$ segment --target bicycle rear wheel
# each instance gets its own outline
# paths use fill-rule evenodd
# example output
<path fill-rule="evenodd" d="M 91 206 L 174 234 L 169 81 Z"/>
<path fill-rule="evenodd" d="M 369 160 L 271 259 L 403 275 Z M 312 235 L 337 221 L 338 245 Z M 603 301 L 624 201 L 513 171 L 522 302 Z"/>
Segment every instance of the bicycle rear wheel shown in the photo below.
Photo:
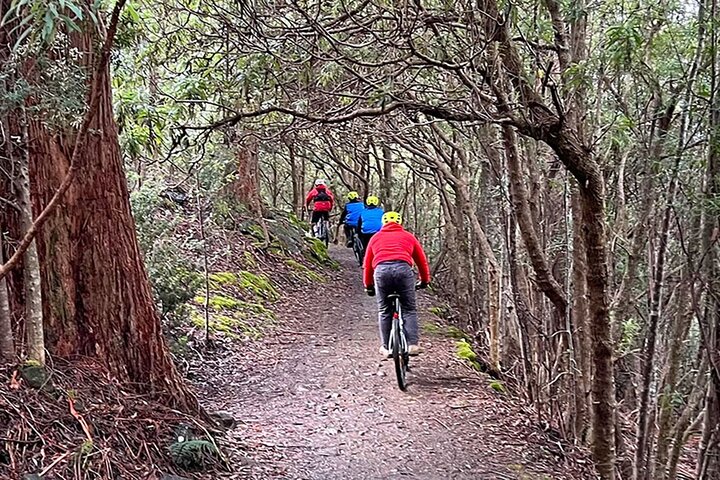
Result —
<path fill-rule="evenodd" d="M 327 220 L 321 220 L 320 237 L 321 240 L 325 245 L 327 248 L 329 245 L 329 228 Z"/>
<path fill-rule="evenodd" d="M 363 263 L 363 247 L 360 239 L 355 234 L 353 237 L 353 251 L 355 255 L 356 260 L 361 267 Z"/>
<path fill-rule="evenodd" d="M 407 387 L 406 370 L 407 372 L 407 359 L 402 344 L 401 331 L 399 319 L 396 314 L 393 320 L 392 336 L 393 334 L 392 343 L 393 343 L 392 354 L 394 362 L 398 385 L 401 391 L 406 391 Z"/>

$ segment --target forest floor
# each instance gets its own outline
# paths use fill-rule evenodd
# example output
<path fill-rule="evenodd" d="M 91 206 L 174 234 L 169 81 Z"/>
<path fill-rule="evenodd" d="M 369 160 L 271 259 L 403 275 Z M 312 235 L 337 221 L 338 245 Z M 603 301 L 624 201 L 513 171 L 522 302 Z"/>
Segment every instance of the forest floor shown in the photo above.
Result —
<path fill-rule="evenodd" d="M 233 470 L 222 478 L 363 479 L 419 478 L 424 479 L 591 479 L 588 459 L 552 440 L 537 427 L 531 410 L 518 401 L 489 387 L 490 379 L 477 372 L 455 356 L 455 339 L 425 333 L 421 341 L 426 352 L 411 361 L 410 386 L 405 394 L 397 388 L 392 361 L 379 359 L 375 299 L 366 296 L 360 283 L 360 272 L 349 249 L 334 247 L 330 253 L 342 266 L 328 283 L 318 285 L 315 292 L 289 294 L 277 310 L 278 325 L 270 335 L 192 367 L 202 401 L 210 411 L 227 411 L 238 421 L 224 442 Z M 422 307 L 420 324 L 438 320 Z M 422 292 L 420 302 L 428 307 L 432 298 Z"/>

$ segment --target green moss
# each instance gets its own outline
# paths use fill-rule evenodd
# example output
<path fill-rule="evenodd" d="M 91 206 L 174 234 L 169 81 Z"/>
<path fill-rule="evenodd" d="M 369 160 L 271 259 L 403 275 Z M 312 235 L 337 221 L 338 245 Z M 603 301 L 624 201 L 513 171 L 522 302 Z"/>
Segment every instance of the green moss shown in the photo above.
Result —
<path fill-rule="evenodd" d="M 209 323 L 209 329 L 213 332 L 219 332 L 229 337 L 234 338 L 241 336 L 245 336 L 256 340 L 262 336 L 262 330 L 245 319 L 255 315 L 264 317 L 264 323 L 268 323 L 275 319 L 273 314 L 260 305 L 254 304 L 248 304 L 250 308 L 246 311 L 242 312 L 235 312 L 231 315 L 211 315 Z M 200 329 L 205 329 L 205 317 L 199 312 L 193 311 L 190 316 L 191 322 Z"/>
<path fill-rule="evenodd" d="M 285 262 L 287 265 L 297 272 L 297 277 L 309 280 L 313 282 L 322 283 L 326 283 L 327 279 L 316 272 L 310 269 L 306 266 L 300 263 L 293 259 L 286 259 Z"/>
<path fill-rule="evenodd" d="M 241 271 L 239 274 L 239 286 L 246 291 L 250 291 L 255 295 L 264 299 L 273 301 L 278 300 L 280 296 L 278 292 L 271 283 L 268 278 L 262 275 L 257 275 L 247 271 Z"/>
<path fill-rule="evenodd" d="M 497 392 L 502 394 L 506 393 L 506 389 L 503 383 L 497 380 L 494 380 L 489 383 L 490 387 Z"/>
<path fill-rule="evenodd" d="M 421 327 L 423 332 L 427 334 L 431 334 L 436 335 L 442 333 L 442 328 L 438 325 L 434 323 L 424 322 Z"/>
<path fill-rule="evenodd" d="M 232 309 L 237 309 L 242 306 L 243 302 L 231 298 L 218 295 L 214 295 L 216 296 L 211 296 L 208 303 L 210 307 L 215 310 Z M 205 297 L 201 296 L 197 296 L 194 300 L 199 305 L 204 305 L 205 301 Z"/>
<path fill-rule="evenodd" d="M 237 284 L 238 280 L 237 275 L 231 272 L 217 272 L 209 275 L 209 280 L 216 285 L 233 285 Z"/>
<path fill-rule="evenodd" d="M 293 213 L 289 213 L 288 215 L 288 219 L 292 225 L 302 231 L 309 231 L 310 227 L 309 223 L 301 220 Z"/>
<path fill-rule="evenodd" d="M 474 369 L 479 370 L 481 369 L 481 365 L 477 360 L 477 354 L 473 351 L 472 347 L 468 342 L 464 340 L 459 340 L 456 345 L 456 353 L 457 357 L 463 360 L 468 362 Z"/>
<path fill-rule="evenodd" d="M 429 308 L 429 312 L 438 317 L 442 319 L 446 319 L 450 317 L 450 312 L 448 307 L 446 306 L 434 306 Z"/>
<path fill-rule="evenodd" d="M 306 257 L 318 264 L 332 268 L 336 270 L 339 269 L 339 264 L 330 258 L 327 248 L 323 242 L 318 239 L 305 237 L 305 241 L 309 248 L 306 253 Z"/>
<path fill-rule="evenodd" d="M 257 268 L 258 265 L 255 256 L 249 251 L 244 251 L 243 255 L 245 260 L 245 263 L 251 268 Z"/>
<path fill-rule="evenodd" d="M 467 341 L 471 340 L 471 336 L 462 330 L 457 327 L 449 324 L 446 328 L 445 332 L 448 337 L 460 340 L 467 342 Z"/>

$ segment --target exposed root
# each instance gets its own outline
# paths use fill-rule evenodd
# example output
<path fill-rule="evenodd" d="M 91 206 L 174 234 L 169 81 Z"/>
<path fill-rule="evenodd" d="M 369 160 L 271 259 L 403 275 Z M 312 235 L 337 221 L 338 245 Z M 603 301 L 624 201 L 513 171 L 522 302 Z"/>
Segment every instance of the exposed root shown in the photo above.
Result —
<path fill-rule="evenodd" d="M 68 364 L 59 364 L 51 373 L 46 385 L 39 389 L 31 388 L 25 380 L 20 380 L 14 368 L 0 368 L 0 478 L 20 478 L 28 473 L 54 479 L 144 479 L 161 478 L 167 474 L 180 474 L 188 478 L 198 478 L 192 474 L 180 471 L 173 463 L 169 446 L 176 441 L 177 430 L 207 432 L 206 427 L 194 418 L 164 406 L 151 398 L 126 391 L 102 368 L 87 361 Z M 219 468 L 221 463 L 204 467 L 210 470 Z M 214 441 L 202 433 L 197 438 Z"/>

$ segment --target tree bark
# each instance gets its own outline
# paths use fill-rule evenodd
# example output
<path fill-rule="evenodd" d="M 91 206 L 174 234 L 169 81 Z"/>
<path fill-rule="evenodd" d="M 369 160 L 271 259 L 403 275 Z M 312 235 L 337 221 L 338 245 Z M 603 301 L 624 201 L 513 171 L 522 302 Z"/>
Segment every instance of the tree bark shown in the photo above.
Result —
<path fill-rule="evenodd" d="M 43 321 L 43 314 L 40 271 L 40 266 L 36 240 L 34 239 L 25 252 L 23 258 L 23 277 L 25 309 L 26 353 L 27 359 L 43 366 L 45 365 L 45 343 Z M 19 175 L 16 184 L 16 190 L 18 194 L 18 203 L 20 207 L 20 224 L 23 232 L 29 231 L 33 224 L 32 204 L 30 194 L 29 161 L 27 146 L 28 141 L 26 119 L 21 118 L 22 134 L 21 138 L 22 146 L 22 152 L 19 159 Z"/>
<path fill-rule="evenodd" d="M 12 325 L 8 291 L 6 277 L 0 280 L 0 361 L 4 361 L 9 363 L 15 360 L 14 338 Z M 3 232 L 0 228 L 0 264 L 3 259 Z"/>
<path fill-rule="evenodd" d="M 523 177 L 521 164 L 517 144 L 515 132 L 512 127 L 504 126 L 502 132 L 510 181 L 510 194 L 514 212 L 521 235 L 535 273 L 537 281 L 539 287 L 557 309 L 559 315 L 564 318 L 567 308 L 567 300 L 562 291 L 562 287 L 553 276 L 544 254 L 530 211 L 528 196 Z"/>
<path fill-rule="evenodd" d="M 656 339 L 664 282 L 664 270 L 672 212 L 677 184 L 677 173 L 679 166 L 677 163 L 669 189 L 667 205 L 664 213 L 661 230 L 653 281 L 653 287 L 650 302 L 649 322 L 646 343 L 644 351 L 644 358 L 639 416 L 638 418 L 637 441 L 633 476 L 635 480 L 642 480 L 645 476 L 649 465 L 646 453 L 648 441 L 649 404 L 650 390 L 653 373 L 653 367 L 656 345 Z"/>
<path fill-rule="evenodd" d="M 91 132 L 78 160 L 76 181 L 66 191 L 63 208 L 52 211 L 38 238 L 48 347 L 54 355 L 65 357 L 83 356 L 98 359 L 120 381 L 141 392 L 160 397 L 165 403 L 191 412 L 200 410 L 197 401 L 185 385 L 172 362 L 161 331 L 161 326 L 137 240 L 134 221 L 131 214 L 128 190 L 119 149 L 117 128 L 113 116 L 109 69 L 106 64 L 95 81 L 98 88 L 98 111 L 90 123 Z M 49 201 L 68 171 L 72 154 L 69 146 L 77 131 L 60 134 L 49 131 L 42 121 L 33 119 L 30 123 L 31 148 L 29 152 L 32 194 L 37 212 Z M 90 29 L 70 35 L 73 46 L 83 53 L 83 65 L 90 66 L 96 62 L 94 33 Z"/>
<path fill-rule="evenodd" d="M 592 417 L 592 403 L 590 399 L 590 383 L 592 376 L 591 339 L 588 322 L 587 287 L 587 267 L 586 244 L 584 236 L 580 196 L 576 185 L 572 188 L 571 201 L 573 228 L 573 236 L 572 243 L 573 247 L 572 280 L 573 291 L 572 302 L 572 322 L 575 329 L 574 335 L 576 358 L 580 370 L 577 380 L 578 390 L 575 394 L 581 396 L 576 401 L 576 409 L 575 430 L 579 440 L 584 442 L 587 420 Z"/>

